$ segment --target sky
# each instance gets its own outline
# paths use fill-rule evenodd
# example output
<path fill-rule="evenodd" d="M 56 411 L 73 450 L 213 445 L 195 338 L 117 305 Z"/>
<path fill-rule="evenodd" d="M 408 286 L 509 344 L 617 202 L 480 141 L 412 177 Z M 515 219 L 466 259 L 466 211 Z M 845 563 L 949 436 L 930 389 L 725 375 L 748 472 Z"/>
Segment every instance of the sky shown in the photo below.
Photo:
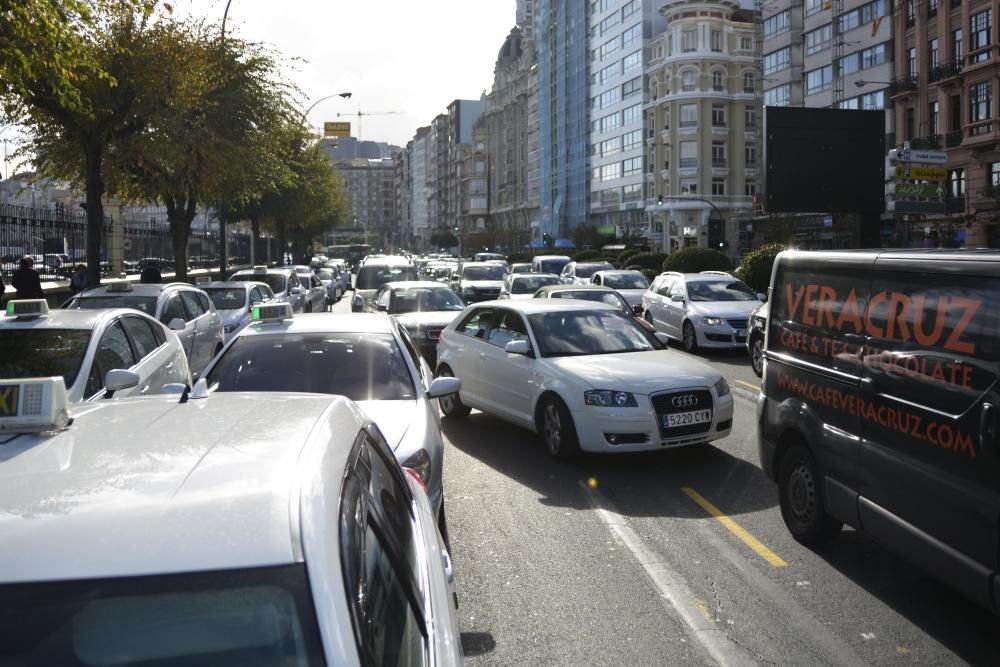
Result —
<path fill-rule="evenodd" d="M 336 97 L 318 104 L 307 119 L 318 133 L 325 121 L 351 121 L 352 136 L 358 137 L 358 112 L 374 114 L 361 117 L 361 138 L 405 146 L 419 127 L 429 124 L 453 99 L 477 99 L 491 88 L 496 57 L 515 20 L 516 0 L 231 0 L 227 21 L 227 32 L 235 31 L 246 39 L 269 43 L 288 60 L 288 78 L 303 90 L 302 110 L 323 97 L 343 92 L 353 93 L 349 101 Z M 210 19 L 221 19 L 226 6 L 224 0 L 174 0 L 175 12 L 197 14 Z M 373 115 L 380 112 L 398 112 L 393 114 Z"/>

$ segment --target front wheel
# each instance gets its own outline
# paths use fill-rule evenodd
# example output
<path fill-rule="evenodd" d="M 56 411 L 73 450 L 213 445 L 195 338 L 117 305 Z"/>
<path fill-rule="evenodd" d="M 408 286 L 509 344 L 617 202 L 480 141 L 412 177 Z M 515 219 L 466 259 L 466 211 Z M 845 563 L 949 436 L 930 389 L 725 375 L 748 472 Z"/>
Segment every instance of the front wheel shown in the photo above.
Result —
<path fill-rule="evenodd" d="M 462 418 L 466 416 L 471 412 L 470 408 L 462 403 L 458 392 L 439 397 L 438 399 L 440 408 L 442 413 L 445 418 L 454 419 Z M 454 377 L 450 369 L 446 367 L 439 371 L 438 377 Z"/>
<path fill-rule="evenodd" d="M 690 321 L 684 323 L 682 330 L 684 348 L 688 352 L 695 352 L 698 347 L 696 333 L 694 328 Z"/>
<path fill-rule="evenodd" d="M 550 455 L 557 460 L 568 460 L 579 452 L 579 442 L 571 414 L 565 404 L 558 397 L 550 396 L 545 399 L 541 407 L 541 432 L 543 440 Z"/>
<path fill-rule="evenodd" d="M 758 377 L 762 377 L 763 371 L 763 346 L 764 342 L 762 336 L 756 336 L 751 343 L 750 352 L 752 367 L 752 369 Z"/>
<path fill-rule="evenodd" d="M 826 513 L 821 477 L 812 454 L 807 448 L 801 445 L 794 445 L 785 452 L 779 467 L 779 504 L 784 521 L 794 539 L 808 546 L 822 546 L 833 540 L 839 533 L 843 524 Z"/>

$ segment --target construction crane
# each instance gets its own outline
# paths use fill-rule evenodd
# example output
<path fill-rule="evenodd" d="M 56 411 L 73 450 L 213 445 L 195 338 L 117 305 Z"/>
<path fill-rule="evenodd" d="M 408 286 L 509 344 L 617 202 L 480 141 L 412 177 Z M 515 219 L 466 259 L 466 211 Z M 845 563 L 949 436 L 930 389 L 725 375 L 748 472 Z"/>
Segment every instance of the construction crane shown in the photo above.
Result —
<path fill-rule="evenodd" d="M 346 113 L 338 112 L 336 117 L 357 116 L 358 132 L 358 140 L 362 141 L 362 116 L 378 116 L 399 114 L 403 112 L 393 111 L 371 112 L 364 112 L 359 109 L 356 113 Z"/>

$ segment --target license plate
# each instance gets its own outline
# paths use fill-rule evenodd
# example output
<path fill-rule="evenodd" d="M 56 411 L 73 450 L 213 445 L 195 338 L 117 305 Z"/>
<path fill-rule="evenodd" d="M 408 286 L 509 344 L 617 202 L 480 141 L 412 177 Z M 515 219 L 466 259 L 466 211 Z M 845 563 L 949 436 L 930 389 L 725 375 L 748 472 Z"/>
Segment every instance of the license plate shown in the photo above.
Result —
<path fill-rule="evenodd" d="M 736 331 L 736 335 L 741 337 L 745 337 L 747 334 L 747 329 L 743 328 L 744 329 L 737 329 Z"/>
<path fill-rule="evenodd" d="M 706 409 L 695 411 L 662 415 L 663 427 L 667 429 L 674 427 L 705 423 L 711 422 L 712 418 L 711 410 Z"/>

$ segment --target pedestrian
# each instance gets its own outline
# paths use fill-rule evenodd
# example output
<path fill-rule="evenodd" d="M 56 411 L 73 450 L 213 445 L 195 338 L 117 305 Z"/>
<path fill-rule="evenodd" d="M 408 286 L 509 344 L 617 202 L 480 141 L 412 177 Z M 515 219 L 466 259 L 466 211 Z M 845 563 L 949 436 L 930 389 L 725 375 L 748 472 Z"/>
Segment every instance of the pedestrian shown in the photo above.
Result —
<path fill-rule="evenodd" d="M 34 260 L 31 256 L 27 255 L 20 259 L 19 263 L 19 267 L 13 274 L 11 283 L 17 292 L 17 299 L 43 299 L 44 297 L 38 272 L 33 268 Z"/>
<path fill-rule="evenodd" d="M 140 283 L 161 283 L 163 279 L 158 267 L 158 263 L 154 261 L 149 261 L 143 269 L 140 275 Z"/>
<path fill-rule="evenodd" d="M 87 268 L 85 264 L 78 264 L 70 279 L 70 287 L 73 294 L 79 293 L 81 291 L 87 286 Z"/>

